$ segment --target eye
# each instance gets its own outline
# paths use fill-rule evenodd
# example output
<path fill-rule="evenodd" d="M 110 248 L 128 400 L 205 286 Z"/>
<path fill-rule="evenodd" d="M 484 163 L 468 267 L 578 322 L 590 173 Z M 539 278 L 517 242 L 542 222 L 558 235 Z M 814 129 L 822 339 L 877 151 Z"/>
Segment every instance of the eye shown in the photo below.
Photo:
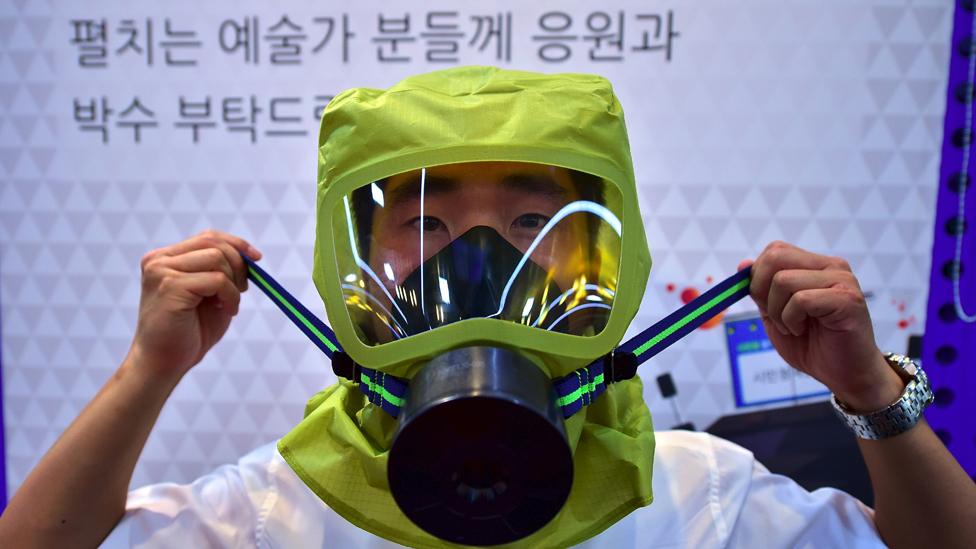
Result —
<path fill-rule="evenodd" d="M 421 229 L 425 232 L 432 232 L 442 230 L 446 230 L 446 225 L 438 218 L 430 216 L 425 216 L 422 218 L 418 216 L 410 221 L 409 224 L 419 231 Z"/>
<path fill-rule="evenodd" d="M 542 229 L 549 220 L 550 218 L 544 215 L 532 213 L 530 214 L 524 214 L 515 219 L 512 224 L 511 228 L 516 230 L 531 231 L 538 231 Z"/>

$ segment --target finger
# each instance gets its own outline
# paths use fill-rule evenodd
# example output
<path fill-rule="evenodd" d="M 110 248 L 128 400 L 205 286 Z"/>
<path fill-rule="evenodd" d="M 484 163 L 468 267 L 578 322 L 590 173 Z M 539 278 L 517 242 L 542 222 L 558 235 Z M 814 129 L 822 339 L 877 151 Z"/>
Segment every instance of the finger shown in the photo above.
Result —
<path fill-rule="evenodd" d="M 744 260 L 740 261 L 738 265 L 736 271 L 740 271 L 749 267 L 753 265 L 754 264 L 754 260 L 750 259 L 742 259 Z"/>
<path fill-rule="evenodd" d="M 214 245 L 222 254 L 232 271 L 231 279 L 234 281 L 239 290 L 244 291 L 247 287 L 247 267 L 239 251 L 226 242 L 221 240 L 215 240 Z"/>
<path fill-rule="evenodd" d="M 794 294 L 802 290 L 840 287 L 859 292 L 860 288 L 852 273 L 838 270 L 817 270 L 787 269 L 777 272 L 773 275 L 766 306 L 766 313 L 783 334 L 790 331 L 783 321 L 782 316 L 784 308 Z"/>
<path fill-rule="evenodd" d="M 866 308 L 862 294 L 846 288 L 823 288 L 821 289 L 807 289 L 794 293 L 783 309 L 782 318 L 783 323 L 793 335 L 801 335 L 806 332 L 809 319 L 816 319 L 827 329 L 839 331 L 851 330 L 857 325 L 861 311 Z"/>
<path fill-rule="evenodd" d="M 203 233 L 208 233 L 222 240 L 227 242 L 240 252 L 246 254 L 251 260 L 259 260 L 263 254 L 260 251 L 247 241 L 244 239 L 219 230 L 210 229 Z"/>
<path fill-rule="evenodd" d="M 194 295 L 201 300 L 208 297 L 216 297 L 230 316 L 236 315 L 239 309 L 240 292 L 232 281 L 225 273 L 217 271 L 208 271 L 210 272 L 184 273 L 174 279 L 173 287 Z"/>
<path fill-rule="evenodd" d="M 175 256 L 165 256 L 158 260 L 165 266 L 174 270 L 186 273 L 217 271 L 223 272 L 231 281 L 236 279 L 233 269 L 223 251 L 215 247 L 210 247 L 191 251 Z"/>
<path fill-rule="evenodd" d="M 260 259 L 262 254 L 247 241 L 239 237 L 220 231 L 212 229 L 208 229 L 188 239 L 162 249 L 170 255 L 174 255 L 195 249 L 197 249 L 203 245 L 219 242 L 225 242 L 240 253 L 244 253 L 254 260 Z"/>
<path fill-rule="evenodd" d="M 247 286 L 247 268 L 241 256 L 241 250 L 232 245 L 230 241 L 224 238 L 227 234 L 210 230 L 201 233 L 191 238 L 160 250 L 161 255 L 177 256 L 191 251 L 214 247 L 222 251 L 233 271 L 232 278 L 243 292 Z M 230 237 L 240 241 L 249 246 L 245 241 L 236 237 Z M 256 257 L 260 257 L 259 251 Z"/>
<path fill-rule="evenodd" d="M 845 270 L 850 271 L 849 265 L 843 259 L 813 253 L 783 242 L 776 241 L 770 244 L 757 258 L 752 268 L 750 288 L 750 293 L 761 310 L 766 310 L 769 291 L 773 275 L 780 270 L 789 269 L 828 270 Z"/>
<path fill-rule="evenodd" d="M 222 252 L 232 269 L 233 273 L 232 279 L 240 291 L 245 291 L 247 288 L 247 267 L 241 254 L 237 249 L 222 241 L 219 240 L 218 247 Z"/>
<path fill-rule="evenodd" d="M 162 258 L 179 258 L 195 253 L 186 268 L 177 267 L 171 259 L 165 263 L 178 270 L 186 272 L 194 272 L 216 268 L 226 266 L 227 275 L 232 279 L 242 292 L 247 288 L 246 267 L 240 254 L 232 247 L 228 243 L 208 237 L 199 237 L 182 242 L 162 251 Z M 201 265 L 203 257 L 210 257 L 213 261 Z"/>

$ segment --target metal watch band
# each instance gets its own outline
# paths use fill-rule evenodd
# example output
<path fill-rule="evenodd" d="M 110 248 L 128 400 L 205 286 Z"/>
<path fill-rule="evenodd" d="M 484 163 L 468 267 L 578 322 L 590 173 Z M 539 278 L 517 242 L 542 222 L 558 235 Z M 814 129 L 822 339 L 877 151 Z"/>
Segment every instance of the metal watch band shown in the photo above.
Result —
<path fill-rule="evenodd" d="M 926 407 L 935 400 L 927 376 L 921 367 L 905 356 L 887 352 L 884 357 L 890 366 L 904 378 L 909 378 L 901 397 L 885 408 L 871 413 L 860 415 L 853 413 L 849 407 L 832 395 L 831 400 L 835 413 L 848 428 L 860 438 L 874 440 L 882 439 L 897 435 L 914 427 L 922 416 Z"/>

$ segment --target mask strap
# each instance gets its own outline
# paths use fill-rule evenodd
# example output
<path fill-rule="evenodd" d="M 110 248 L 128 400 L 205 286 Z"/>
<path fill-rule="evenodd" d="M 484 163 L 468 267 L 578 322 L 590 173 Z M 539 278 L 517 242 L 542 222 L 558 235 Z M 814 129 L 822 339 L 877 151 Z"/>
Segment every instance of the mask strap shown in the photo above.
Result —
<path fill-rule="evenodd" d="M 559 404 L 566 419 L 573 415 L 605 391 L 607 384 L 634 377 L 638 366 L 685 336 L 717 314 L 748 295 L 751 278 L 751 266 L 724 280 L 698 297 L 621 345 L 609 354 L 580 369 L 554 381 Z"/>
<path fill-rule="evenodd" d="M 332 330 L 314 314 L 305 307 L 266 272 L 253 261 L 242 255 L 248 269 L 248 276 L 308 338 L 314 344 L 331 360 L 335 374 L 357 382 L 361 391 L 368 397 L 369 401 L 378 406 L 394 417 L 398 416 L 407 388 L 406 380 L 357 365 L 341 349 Z"/>
<path fill-rule="evenodd" d="M 557 395 L 557 403 L 566 419 L 590 404 L 605 391 L 608 384 L 634 377 L 638 366 L 665 349 L 722 311 L 748 295 L 751 272 L 751 267 L 738 272 L 599 359 L 553 382 Z M 398 416 L 407 392 L 408 380 L 360 366 L 341 350 L 333 331 L 295 298 L 252 260 L 242 256 L 248 268 L 248 276 L 331 361 L 335 375 L 355 381 L 370 402 L 380 407 L 394 418 Z"/>
<path fill-rule="evenodd" d="M 248 269 L 247 277 L 258 285 L 259 289 L 268 296 L 289 319 L 325 354 L 331 359 L 334 354 L 341 351 L 333 331 L 323 322 L 305 307 L 266 272 L 253 261 L 242 255 L 244 261 Z"/>

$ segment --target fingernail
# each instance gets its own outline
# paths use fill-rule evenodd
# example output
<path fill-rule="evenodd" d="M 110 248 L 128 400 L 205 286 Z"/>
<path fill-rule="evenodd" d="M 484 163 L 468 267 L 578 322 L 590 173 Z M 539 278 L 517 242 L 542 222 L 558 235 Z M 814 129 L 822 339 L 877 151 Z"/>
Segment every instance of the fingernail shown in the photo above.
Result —
<path fill-rule="evenodd" d="M 251 258 L 256 260 L 261 258 L 262 255 L 260 251 L 255 248 L 254 246 L 249 244 L 247 250 L 248 254 Z"/>

